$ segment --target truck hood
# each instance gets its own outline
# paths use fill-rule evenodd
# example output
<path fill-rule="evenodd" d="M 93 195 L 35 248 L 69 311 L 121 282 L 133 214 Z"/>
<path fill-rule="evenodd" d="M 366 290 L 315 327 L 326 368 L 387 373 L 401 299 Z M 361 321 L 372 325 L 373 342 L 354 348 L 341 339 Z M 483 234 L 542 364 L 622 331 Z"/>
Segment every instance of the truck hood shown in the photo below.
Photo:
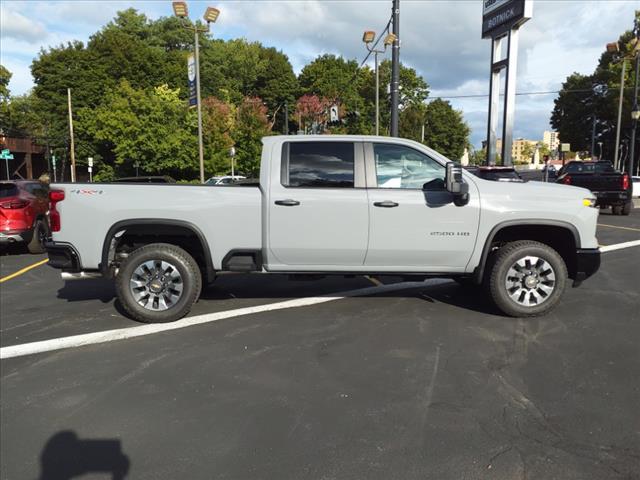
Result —
<path fill-rule="evenodd" d="M 593 195 L 588 189 L 567 185 L 532 181 L 523 183 L 509 182 L 498 182 L 473 178 L 481 192 L 499 195 L 504 195 L 517 199 L 527 198 L 533 200 L 540 200 L 546 202 L 554 199 L 558 201 L 567 200 L 572 200 L 593 197 Z"/>

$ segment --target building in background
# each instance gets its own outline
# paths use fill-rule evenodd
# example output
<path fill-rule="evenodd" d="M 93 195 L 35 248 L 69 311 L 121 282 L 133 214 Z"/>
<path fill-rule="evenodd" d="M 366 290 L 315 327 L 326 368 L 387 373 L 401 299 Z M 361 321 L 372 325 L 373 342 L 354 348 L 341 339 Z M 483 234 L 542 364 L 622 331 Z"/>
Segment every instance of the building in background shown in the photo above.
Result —
<path fill-rule="evenodd" d="M 556 151 L 560 142 L 559 136 L 557 132 L 553 131 L 543 131 L 543 143 L 547 146 L 550 151 Z"/>

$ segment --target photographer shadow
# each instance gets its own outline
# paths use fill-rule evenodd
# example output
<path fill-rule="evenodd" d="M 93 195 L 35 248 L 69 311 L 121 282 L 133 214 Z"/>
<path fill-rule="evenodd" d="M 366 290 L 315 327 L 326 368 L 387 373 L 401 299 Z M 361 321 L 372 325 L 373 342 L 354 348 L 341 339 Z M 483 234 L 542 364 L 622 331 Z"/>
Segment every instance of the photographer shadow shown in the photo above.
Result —
<path fill-rule="evenodd" d="M 52 436 L 47 442 L 40 457 L 41 469 L 39 480 L 69 480 L 91 473 L 111 474 L 111 480 L 122 480 L 126 478 L 130 467 L 130 460 L 122 451 L 120 440 L 116 439 L 85 440 L 79 439 L 74 431 L 60 431 Z"/>

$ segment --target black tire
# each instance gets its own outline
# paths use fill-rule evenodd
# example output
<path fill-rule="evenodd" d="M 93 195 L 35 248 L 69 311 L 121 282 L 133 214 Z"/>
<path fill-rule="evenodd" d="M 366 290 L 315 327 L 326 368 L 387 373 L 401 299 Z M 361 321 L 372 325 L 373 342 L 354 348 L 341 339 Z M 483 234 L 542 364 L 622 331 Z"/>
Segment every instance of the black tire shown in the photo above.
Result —
<path fill-rule="evenodd" d="M 136 250 L 129 255 L 120 267 L 115 281 L 117 296 L 126 313 L 136 320 L 147 323 L 163 323 L 175 321 L 187 315 L 200 294 L 202 286 L 201 273 L 194 258 L 181 248 L 170 244 L 156 243 L 147 245 Z M 153 310 L 144 306 L 137 301 L 130 285 L 136 271 L 141 265 L 149 261 L 163 261 L 168 263 L 176 269 L 180 277 L 182 289 L 181 294 L 177 300 L 165 310 Z"/>
<path fill-rule="evenodd" d="M 626 216 L 630 215 L 631 211 L 633 207 L 632 201 L 628 201 L 630 202 L 625 203 L 623 207 L 622 206 L 621 214 Z"/>
<path fill-rule="evenodd" d="M 556 306 L 565 291 L 568 276 L 565 262 L 557 252 L 547 245 L 534 241 L 524 240 L 509 243 L 495 252 L 491 268 L 488 277 L 488 285 L 490 294 L 497 307 L 504 313 L 513 317 L 530 317 L 542 315 L 548 312 Z M 512 298 L 506 284 L 508 273 L 518 260 L 531 256 L 539 258 L 551 267 L 555 277 L 551 292 L 545 296 L 539 303 L 527 306 Z M 531 289 L 521 288 L 521 298 L 541 297 L 539 288 L 535 287 Z M 546 286 L 545 281 L 539 282 Z"/>
<path fill-rule="evenodd" d="M 622 215 L 623 213 L 623 205 L 612 205 L 612 214 L 615 215 Z"/>
<path fill-rule="evenodd" d="M 28 251 L 32 254 L 39 254 L 45 252 L 44 244 L 44 240 L 48 234 L 48 228 L 46 222 L 40 219 L 38 219 L 35 224 L 33 230 L 31 239 L 27 245 Z"/>

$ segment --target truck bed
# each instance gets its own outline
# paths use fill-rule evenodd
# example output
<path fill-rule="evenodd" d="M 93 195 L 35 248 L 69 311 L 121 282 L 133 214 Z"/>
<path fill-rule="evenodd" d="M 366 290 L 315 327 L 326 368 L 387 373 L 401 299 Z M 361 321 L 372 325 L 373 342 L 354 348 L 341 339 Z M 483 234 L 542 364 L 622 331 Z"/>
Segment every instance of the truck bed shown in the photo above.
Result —
<path fill-rule="evenodd" d="M 58 183 L 50 185 L 52 190 L 65 190 L 65 199 L 56 205 L 61 217 L 61 230 L 52 234 L 53 241 L 62 241 L 72 238 L 85 269 L 98 269 L 101 261 L 103 243 L 110 229 L 122 222 L 148 221 L 156 219 L 162 222 L 177 222 L 195 227 L 209 244 L 214 268 L 219 268 L 223 260 L 217 257 L 232 248 L 261 249 L 261 191 L 256 185 L 244 185 L 240 188 L 231 186 L 188 185 L 170 184 L 142 184 Z"/>

